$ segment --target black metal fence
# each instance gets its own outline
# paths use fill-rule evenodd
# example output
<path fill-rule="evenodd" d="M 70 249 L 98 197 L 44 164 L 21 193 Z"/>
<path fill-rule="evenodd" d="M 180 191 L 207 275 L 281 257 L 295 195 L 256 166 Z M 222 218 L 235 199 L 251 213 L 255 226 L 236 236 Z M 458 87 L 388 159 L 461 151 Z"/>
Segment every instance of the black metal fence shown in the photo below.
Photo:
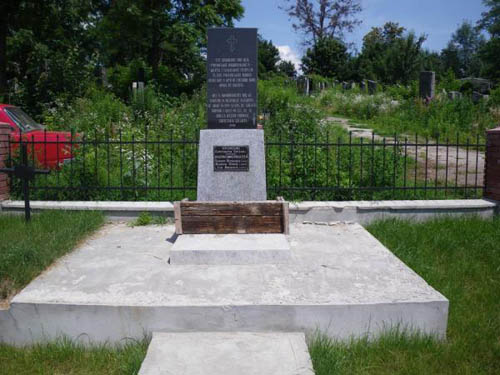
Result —
<path fill-rule="evenodd" d="M 266 137 L 266 159 L 268 198 L 273 200 L 278 195 L 290 200 L 353 200 L 477 198 L 483 195 L 484 152 L 486 145 L 479 137 L 471 141 L 458 136 L 453 140 L 431 140 L 418 137 L 381 137 L 373 135 L 364 139 L 363 134 L 353 133 L 346 137 L 328 132 L 313 136 L 286 134 Z M 166 136 L 146 130 L 140 132 L 84 135 L 74 134 L 54 136 L 47 132 L 37 138 L 25 136 L 9 138 L 9 165 L 16 164 L 20 142 L 27 142 L 31 163 L 39 167 L 49 167 L 52 171 L 51 175 L 37 177 L 32 186 L 32 199 L 55 200 L 176 200 L 184 198 L 196 199 L 198 143 L 198 130 L 188 134 L 169 131 Z M 11 180 L 11 197 L 20 198 L 21 190 L 16 180 Z"/>

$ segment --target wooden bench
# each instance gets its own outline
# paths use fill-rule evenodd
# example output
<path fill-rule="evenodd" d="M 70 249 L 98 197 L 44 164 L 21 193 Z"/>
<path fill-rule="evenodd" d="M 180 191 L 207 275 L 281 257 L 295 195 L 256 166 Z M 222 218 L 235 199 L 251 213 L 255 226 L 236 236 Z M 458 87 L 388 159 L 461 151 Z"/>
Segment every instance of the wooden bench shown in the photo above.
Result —
<path fill-rule="evenodd" d="M 289 233 L 289 209 L 288 202 L 280 201 L 248 202 L 197 202 L 182 201 L 174 203 L 175 220 L 176 230 L 176 234 L 211 234 L 252 233 Z"/>

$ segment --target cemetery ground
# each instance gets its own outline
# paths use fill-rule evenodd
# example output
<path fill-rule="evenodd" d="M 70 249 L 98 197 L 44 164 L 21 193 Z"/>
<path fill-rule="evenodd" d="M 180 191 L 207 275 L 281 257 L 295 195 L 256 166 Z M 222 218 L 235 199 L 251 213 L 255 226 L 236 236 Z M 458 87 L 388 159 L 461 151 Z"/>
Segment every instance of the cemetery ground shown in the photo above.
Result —
<path fill-rule="evenodd" d="M 72 213 L 60 211 L 47 211 L 33 217 L 32 221 L 28 224 L 24 222 L 24 216 L 0 215 L 0 236 L 3 240 L 0 246 L 0 304 L 6 304 L 8 297 L 20 290 L 47 268 L 57 259 L 73 249 L 85 238 L 101 226 L 104 220 L 103 216 L 97 212 L 84 211 L 76 213 Z"/>
<path fill-rule="evenodd" d="M 325 123 L 334 123 L 353 135 L 353 137 L 358 139 L 362 138 L 369 141 L 373 139 L 378 142 L 394 143 L 398 141 L 402 148 L 407 143 L 412 144 L 406 147 L 406 153 L 412 160 L 413 167 L 415 162 L 418 164 L 416 175 L 418 180 L 425 181 L 425 175 L 434 176 L 437 170 L 437 181 L 443 185 L 446 180 L 450 185 L 456 182 L 461 186 L 473 186 L 484 180 L 485 154 L 483 147 L 476 147 L 469 138 L 470 146 L 461 144 L 457 146 L 459 141 L 447 139 L 446 140 L 424 139 L 419 140 L 408 134 L 400 134 L 396 137 L 381 135 L 368 125 L 345 118 L 337 117 L 327 117 Z M 410 167 L 408 177 L 411 181 L 415 176 L 415 170 Z M 421 144 L 414 147 L 413 144 Z"/>
<path fill-rule="evenodd" d="M 393 220 L 377 222 L 366 228 L 405 263 L 450 300 L 449 320 L 446 340 L 441 342 L 427 336 L 391 331 L 374 341 L 359 339 L 344 343 L 333 342 L 321 336 L 310 338 L 309 347 L 316 375 L 345 374 L 423 374 L 427 373 L 452 374 L 496 374 L 500 365 L 500 319 L 498 312 L 500 302 L 500 250 L 498 246 L 500 239 L 500 223 L 498 219 L 484 220 L 477 218 L 440 218 L 421 223 Z M 32 373 L 49 374 L 57 373 L 72 374 L 135 374 L 139 368 L 147 349 L 148 337 L 141 341 L 128 340 L 120 347 L 105 345 L 85 348 L 62 338 L 59 342 L 21 348 L 0 344 L 0 362 L 4 374 Z M 16 280 L 16 288 L 21 287 L 59 256 L 73 247 L 85 236 L 102 223 L 102 217 L 93 213 L 49 213 L 35 216 L 30 229 L 34 242 L 50 244 L 46 249 L 57 249 L 50 260 L 45 254 L 43 264 L 37 264 L 37 270 L 28 274 L 21 268 L 9 268 L 9 279 Z M 4 217 L 5 224 L 17 229 L 6 232 L 3 236 L 19 241 L 20 234 L 28 228 L 18 218 Z M 28 251 L 26 246 L 10 246 L 10 257 L 16 256 L 27 265 L 33 258 Z"/>
<path fill-rule="evenodd" d="M 265 129 L 267 171 L 270 200 L 281 194 L 286 200 L 427 199 L 468 198 L 480 196 L 473 185 L 482 185 L 482 153 L 476 166 L 475 143 L 485 144 L 485 130 L 496 126 L 500 120 L 499 102 L 493 94 L 489 100 L 475 104 L 467 97 L 451 101 L 441 94 L 427 106 L 417 100 L 413 88 L 388 87 L 372 96 L 357 89 L 343 90 L 337 86 L 306 96 L 299 93 L 294 82 L 276 78 L 259 81 L 258 90 L 260 121 Z M 37 188 L 33 193 L 33 199 L 46 200 L 128 200 L 171 201 L 195 197 L 198 134 L 206 125 L 206 95 L 203 90 L 184 100 L 176 100 L 146 87 L 142 103 L 133 97 L 126 103 L 110 93 L 93 88 L 71 105 L 56 108 L 41 121 L 51 130 L 71 130 L 84 136 L 77 138 L 74 147 L 75 158 L 59 170 L 35 180 Z M 400 143 L 407 134 L 409 143 L 414 143 L 416 133 L 421 144 L 429 140 L 429 165 L 423 168 L 424 156 L 419 154 L 416 190 L 392 190 L 393 185 L 399 188 L 405 186 L 402 160 L 406 159 L 412 172 L 413 150 L 410 146 L 405 159 L 401 143 L 398 148 L 386 147 L 387 166 L 383 166 L 383 148 L 379 139 L 375 140 L 375 168 L 371 169 L 371 151 L 366 140 L 363 162 L 360 156 L 359 138 L 353 138 L 353 146 L 349 146 L 349 133 L 338 126 L 324 126 L 324 119 L 332 116 L 349 118 L 357 124 L 365 124 L 381 136 L 393 137 L 397 133 Z M 451 148 L 448 168 L 442 168 L 445 152 L 441 146 L 437 163 L 433 163 L 433 142 L 439 138 L 441 144 L 450 141 L 450 147 L 456 142 L 457 132 L 461 144 L 471 143 L 468 164 L 468 193 L 452 187 L 464 185 L 465 175 L 453 169 L 455 157 Z M 434 186 L 436 169 L 438 174 L 437 183 L 442 188 L 446 179 L 453 189 L 424 191 L 426 169 L 428 173 L 427 186 Z M 13 198 L 21 197 L 20 185 L 15 183 L 10 192 Z M 376 187 L 375 194 L 363 191 L 352 193 L 352 189 Z M 414 175 L 406 173 L 409 185 Z M 332 146 L 327 150 L 323 145 L 329 142 Z M 372 174 L 383 178 L 369 179 Z M 394 155 L 398 162 L 394 169 Z M 461 152 L 460 161 L 466 161 Z"/>

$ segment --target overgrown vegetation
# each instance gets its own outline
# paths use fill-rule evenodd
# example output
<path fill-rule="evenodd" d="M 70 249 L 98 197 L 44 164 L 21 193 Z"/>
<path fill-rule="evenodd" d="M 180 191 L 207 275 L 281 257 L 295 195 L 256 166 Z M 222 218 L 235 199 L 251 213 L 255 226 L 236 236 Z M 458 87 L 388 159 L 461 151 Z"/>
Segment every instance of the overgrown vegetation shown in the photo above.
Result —
<path fill-rule="evenodd" d="M 6 298 L 26 285 L 37 276 L 57 259 L 73 249 L 79 242 L 98 228 L 103 224 L 104 219 L 102 213 L 87 211 L 74 212 L 54 211 L 45 211 L 33 216 L 30 223 L 25 223 L 23 216 L 0 215 L 0 235 L 3 240 L 0 245 L 0 300 Z"/>
<path fill-rule="evenodd" d="M 447 138 L 454 142 L 458 134 L 463 142 L 468 138 L 474 141 L 477 136 L 484 140 L 486 131 L 500 124 L 500 89 L 494 91 L 490 99 L 475 103 L 468 95 L 454 100 L 449 100 L 446 94 L 442 93 L 444 86 L 453 84 L 453 79 L 442 83 L 437 90 L 438 94 L 436 99 L 427 104 L 418 98 L 418 82 L 414 81 L 408 87 L 398 86 L 390 86 L 374 95 L 362 94 L 359 90 L 343 91 L 339 88 L 329 90 L 321 95 L 320 102 L 323 107 L 331 113 L 347 117 L 364 123 L 376 130 L 378 134 L 389 135 L 406 135 L 415 136 L 415 134 L 433 139 L 439 138 L 443 141 Z"/>
<path fill-rule="evenodd" d="M 389 87 L 371 96 L 357 89 L 349 91 L 336 87 L 308 96 L 302 94 L 294 81 L 281 77 L 259 81 L 259 122 L 264 126 L 267 145 L 267 183 L 270 200 L 280 195 L 292 200 L 411 199 L 426 198 L 424 194 L 411 193 L 391 188 L 405 186 L 405 173 L 409 184 L 409 172 L 415 163 L 411 157 L 404 161 L 404 152 L 401 147 L 385 146 L 380 142 L 373 147 L 359 147 L 360 139 L 350 137 L 345 130 L 322 121 L 331 114 L 341 115 L 362 121 L 382 134 L 393 134 L 425 137 L 455 140 L 458 132 L 463 142 L 468 137 L 474 141 L 478 133 L 483 140 L 484 129 L 494 126 L 495 99 L 475 104 L 466 98 L 454 101 L 441 97 L 427 106 L 416 98 L 416 82 L 409 88 Z M 68 200 L 177 200 L 185 198 L 195 199 L 197 179 L 197 145 L 199 132 L 206 124 L 205 89 L 190 97 L 170 98 L 156 92 L 154 86 L 149 86 L 141 96 L 132 96 L 129 105 L 112 94 L 95 87 L 89 90 L 85 96 L 74 101 L 73 105 L 58 107 L 45 114 L 50 129 L 72 129 L 77 144 L 73 145 L 74 160 L 47 176 L 36 177 L 33 199 Z M 21 190 L 18 179 L 13 181 L 13 197 L 20 197 Z M 447 197 L 462 197 L 464 193 L 455 191 Z M 442 192 L 432 198 L 444 197 L 448 192 Z M 328 81 L 316 75 L 315 81 Z M 368 187 L 377 189 L 351 191 Z M 417 186 L 424 185 L 419 179 Z"/>
<path fill-rule="evenodd" d="M 61 119 L 72 128 L 77 142 L 84 141 L 84 145 L 73 145 L 74 159 L 49 175 L 36 178 L 33 199 L 70 200 L 177 200 L 185 198 L 195 199 L 197 175 L 197 142 L 199 131 L 205 124 L 205 95 L 203 91 L 189 99 L 169 101 L 148 87 L 143 98 L 132 98 L 132 103 L 127 105 L 111 94 L 99 95 L 98 89 L 93 89 L 86 98 L 76 99 L 74 106 L 61 108 L 49 114 L 50 119 Z M 267 143 L 267 170 L 269 198 L 274 199 L 277 193 L 293 200 L 322 199 L 379 199 L 391 197 L 390 192 L 350 192 L 352 187 L 368 186 L 382 188 L 401 182 L 405 175 L 400 149 L 379 144 L 370 149 L 357 147 L 349 147 L 349 143 L 358 144 L 360 140 L 351 140 L 345 130 L 322 122 L 327 113 L 322 106 L 322 98 L 299 95 L 295 82 L 282 78 L 259 82 L 259 105 Z M 20 196 L 19 181 L 13 181 L 13 196 Z M 333 186 L 337 187 L 334 193 L 325 189 Z M 50 127 L 61 128 L 61 123 Z M 300 188 L 288 190 L 282 187 Z"/>
<path fill-rule="evenodd" d="M 167 223 L 167 219 L 163 216 L 154 216 L 152 215 L 148 212 L 141 212 L 137 218 L 129 224 L 132 226 L 137 226 L 158 225 L 163 225 Z"/>
<path fill-rule="evenodd" d="M 500 367 L 500 317 L 498 313 L 500 306 L 500 249 L 498 245 L 500 238 L 500 221 L 475 218 L 441 218 L 422 223 L 394 220 L 382 221 L 368 226 L 368 230 L 431 285 L 450 300 L 447 340 L 440 342 L 424 335 L 408 335 L 394 330 L 376 341 L 357 340 L 347 343 L 336 343 L 324 338 L 317 339 L 309 346 L 317 375 L 352 374 L 497 374 Z"/>

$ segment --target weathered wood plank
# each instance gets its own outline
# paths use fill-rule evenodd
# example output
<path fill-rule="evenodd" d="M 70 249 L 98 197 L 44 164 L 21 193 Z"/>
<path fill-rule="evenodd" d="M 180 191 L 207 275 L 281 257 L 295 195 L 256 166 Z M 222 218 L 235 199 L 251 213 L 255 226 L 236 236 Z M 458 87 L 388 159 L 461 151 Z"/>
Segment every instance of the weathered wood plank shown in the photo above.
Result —
<path fill-rule="evenodd" d="M 175 230 L 177 234 L 183 234 L 182 223 L 182 218 L 180 204 L 181 206 L 181 202 L 174 202 L 174 208 L 175 226 Z"/>
<path fill-rule="evenodd" d="M 282 203 L 276 202 L 251 202 L 247 203 L 219 202 L 181 202 L 181 213 L 183 217 L 186 216 L 281 216 L 283 213 Z"/>
<path fill-rule="evenodd" d="M 215 216 L 211 217 L 203 216 L 182 216 L 182 229 L 184 234 L 199 234 L 214 233 L 218 234 L 239 233 L 283 233 L 283 226 L 282 217 L 278 216 Z"/>
<path fill-rule="evenodd" d="M 283 218 L 282 216 L 283 224 L 283 233 L 286 235 L 290 234 L 289 233 L 289 203 L 283 201 L 282 205 L 283 207 Z"/>

